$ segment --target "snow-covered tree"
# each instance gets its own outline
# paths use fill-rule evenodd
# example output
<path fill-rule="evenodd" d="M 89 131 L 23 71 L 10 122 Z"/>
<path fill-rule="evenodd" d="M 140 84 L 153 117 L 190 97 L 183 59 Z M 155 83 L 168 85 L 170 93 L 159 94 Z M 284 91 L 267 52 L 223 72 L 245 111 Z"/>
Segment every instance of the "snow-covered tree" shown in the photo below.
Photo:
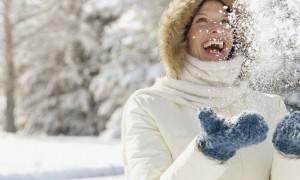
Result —
<path fill-rule="evenodd" d="M 134 1 L 134 5 L 128 6 L 119 19 L 106 28 L 105 27 L 102 45 L 107 53 L 107 63 L 101 67 L 98 75 L 93 80 L 90 86 L 90 90 L 94 93 L 94 100 L 99 103 L 98 114 L 102 120 L 109 121 L 107 125 L 107 130 L 102 136 L 106 138 L 116 138 L 120 136 L 120 125 L 123 106 L 130 95 L 136 90 L 143 87 L 150 86 L 154 81 L 156 77 L 160 76 L 164 73 L 160 61 L 158 54 L 157 41 L 157 27 L 161 12 L 165 8 L 169 1 L 144 1 Z"/>
<path fill-rule="evenodd" d="M 26 58 L 20 69 L 23 73 L 20 79 L 20 85 L 22 88 L 20 92 L 20 105 L 19 117 L 26 133 L 43 133 L 51 135 L 63 134 L 66 135 L 95 135 L 99 134 L 98 127 L 101 122 L 97 116 L 97 105 L 93 101 L 90 93 L 88 87 L 93 76 L 98 73 L 100 65 L 104 61 L 102 56 L 103 52 L 100 43 L 103 29 L 106 24 L 116 19 L 119 13 L 115 11 L 99 13 L 95 15 L 94 11 L 102 11 L 101 7 L 94 6 L 93 1 L 78 0 L 78 1 L 67 0 L 59 2 L 54 8 L 54 11 L 45 18 L 53 22 L 47 26 L 47 30 L 39 34 L 36 38 L 30 39 L 19 55 Z M 94 10 L 89 9 L 94 7 Z M 33 48 L 36 51 L 32 52 Z"/>
<path fill-rule="evenodd" d="M 19 62 L 16 56 L 17 53 L 20 49 L 20 45 L 25 42 L 28 38 L 32 38 L 35 34 L 44 28 L 44 23 L 40 23 L 40 26 L 31 26 L 35 23 L 34 18 L 40 18 L 46 14 L 50 8 L 54 1 L 49 1 L 45 3 L 40 3 L 37 1 L 32 1 L 30 2 L 25 0 L 15 1 L 7 0 L 3 0 L 0 4 L 2 20 L 0 25 L 2 30 L 1 33 L 1 62 L 2 67 L 1 72 L 1 85 L 6 100 L 5 107 L 5 130 L 9 132 L 16 132 L 15 122 L 15 118 L 16 94 L 16 84 L 18 77 L 18 73 L 16 70 L 16 66 Z M 26 31 L 23 31 L 23 28 L 26 28 Z"/>
<path fill-rule="evenodd" d="M 5 71 L 6 78 L 5 76 L 6 81 L 2 84 L 4 84 L 5 93 L 6 97 L 6 117 L 5 130 L 9 132 L 15 132 L 16 128 L 14 122 L 14 117 L 15 101 L 14 97 L 15 85 L 15 73 L 13 57 L 13 35 L 12 30 L 13 32 L 13 26 L 10 20 L 10 14 L 11 2 L 8 0 L 4 0 L 3 3 L 3 30 L 4 28 L 3 35 L 4 40 L 3 43 L 3 53 L 5 64 Z"/>
<path fill-rule="evenodd" d="M 16 88 L 15 95 L 17 108 L 15 112 L 18 128 L 26 133 L 41 133 L 53 135 L 61 134 L 70 135 L 97 135 L 104 129 L 108 120 L 112 119 L 108 126 L 112 126 L 113 122 L 119 125 L 122 106 L 132 92 L 136 89 L 150 85 L 156 76 L 163 73 L 158 56 L 158 50 L 156 46 L 156 36 L 158 21 L 161 12 L 169 2 L 165 1 L 127 0 L 113 0 L 109 1 L 103 0 L 79 0 L 75 1 L 69 0 L 61 1 L 53 0 L 45 2 L 40 0 L 30 1 L 23 0 L 19 1 L 8 1 L 13 3 L 10 21 L 19 23 L 13 27 L 14 44 L 13 57 L 15 63 L 14 71 L 17 75 L 15 81 Z"/>

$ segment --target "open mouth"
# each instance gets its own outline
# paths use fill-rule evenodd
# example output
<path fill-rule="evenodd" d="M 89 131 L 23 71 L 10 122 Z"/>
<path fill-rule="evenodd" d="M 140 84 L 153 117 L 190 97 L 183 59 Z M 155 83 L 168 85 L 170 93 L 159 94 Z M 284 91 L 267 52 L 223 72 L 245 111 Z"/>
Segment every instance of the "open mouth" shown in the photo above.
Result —
<path fill-rule="evenodd" d="M 225 42 L 221 40 L 212 40 L 205 42 L 203 45 L 204 50 L 208 53 L 211 54 L 218 54 L 218 55 L 222 54 L 223 51 L 225 46 Z"/>

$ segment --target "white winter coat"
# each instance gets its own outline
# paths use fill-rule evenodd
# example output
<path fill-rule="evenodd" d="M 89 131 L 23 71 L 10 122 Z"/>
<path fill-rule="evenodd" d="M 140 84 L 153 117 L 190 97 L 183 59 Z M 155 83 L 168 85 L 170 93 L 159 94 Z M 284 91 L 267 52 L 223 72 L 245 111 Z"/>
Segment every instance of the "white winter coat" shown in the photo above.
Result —
<path fill-rule="evenodd" d="M 203 0 L 175 0 L 168 11 L 163 15 L 160 34 L 160 48 L 167 75 L 166 77 L 157 79 L 156 83 L 151 87 L 136 91 L 128 100 L 124 111 L 122 123 L 122 152 L 126 177 L 130 180 L 154 180 L 158 179 L 167 180 L 267 180 L 295 180 L 300 179 L 300 159 L 290 159 L 278 153 L 273 147 L 271 141 L 272 135 L 276 125 L 287 113 L 284 103 L 279 96 L 260 93 L 249 88 L 247 82 L 238 82 L 237 77 L 240 72 L 242 59 L 238 58 L 229 61 L 219 62 L 205 62 L 186 55 L 185 46 L 182 33 L 193 12 Z M 235 156 L 225 162 L 219 162 L 206 156 L 196 148 L 195 139 L 200 132 L 200 123 L 197 117 L 198 109 L 202 107 L 211 107 L 220 115 L 227 117 L 233 117 L 245 111 L 254 111 L 263 116 L 269 127 L 268 137 L 264 142 L 238 150 Z M 227 0 L 225 2 L 233 1 Z"/>
<path fill-rule="evenodd" d="M 284 103 L 279 96 L 260 93 L 249 89 L 243 82 L 236 86 L 227 86 L 233 83 L 238 71 L 234 71 L 233 67 L 237 67 L 241 63 L 235 63 L 241 59 L 238 59 L 226 62 L 202 62 L 189 56 L 188 60 L 189 64 L 186 66 L 188 70 L 184 69 L 180 80 L 175 80 L 167 78 L 162 78 L 157 80 L 156 84 L 152 87 L 140 90 L 131 96 L 126 105 L 123 118 L 122 133 L 123 155 L 127 179 L 134 180 L 153 180 L 157 179 L 176 180 L 218 180 L 295 180 L 300 179 L 300 160 L 294 159 L 290 159 L 280 154 L 273 148 L 271 140 L 274 129 L 276 125 L 287 113 Z M 225 162 L 219 162 L 210 158 L 205 156 L 196 146 L 195 138 L 200 132 L 200 124 L 197 116 L 198 108 L 202 107 L 211 107 L 220 115 L 227 117 L 232 117 L 237 115 L 244 111 L 253 111 L 262 115 L 269 126 L 268 138 L 262 143 L 238 150 L 234 157 Z M 204 74 L 212 74 L 204 78 Z M 216 86 L 219 82 L 222 86 Z M 222 67 L 222 71 L 217 70 Z M 197 91 L 201 95 L 196 95 Z M 226 78 L 223 78 L 226 73 Z"/>

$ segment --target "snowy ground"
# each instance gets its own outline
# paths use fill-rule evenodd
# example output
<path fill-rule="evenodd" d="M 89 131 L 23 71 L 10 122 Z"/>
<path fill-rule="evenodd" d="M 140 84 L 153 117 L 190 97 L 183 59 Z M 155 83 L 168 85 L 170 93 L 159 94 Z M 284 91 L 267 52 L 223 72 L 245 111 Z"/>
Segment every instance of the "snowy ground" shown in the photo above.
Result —
<path fill-rule="evenodd" d="M 99 138 L 73 137 L 25 137 L 13 135 L 0 134 L 0 179 L 16 180 L 53 179 L 57 180 L 61 179 L 84 180 L 125 180 L 121 158 L 120 141 L 110 142 L 101 142 Z"/>

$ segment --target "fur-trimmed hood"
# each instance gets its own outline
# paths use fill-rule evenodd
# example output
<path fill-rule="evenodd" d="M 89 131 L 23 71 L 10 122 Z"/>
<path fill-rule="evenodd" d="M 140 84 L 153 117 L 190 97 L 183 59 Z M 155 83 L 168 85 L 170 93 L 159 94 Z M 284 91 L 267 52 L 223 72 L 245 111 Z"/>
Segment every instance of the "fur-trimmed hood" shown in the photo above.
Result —
<path fill-rule="evenodd" d="M 197 8 L 204 0 L 173 0 L 168 9 L 164 13 L 161 20 L 159 35 L 159 40 L 160 52 L 166 72 L 167 72 L 167 76 L 177 80 L 182 72 L 182 68 L 186 59 L 186 44 L 184 34 L 186 25 L 188 24 L 191 18 L 194 14 Z M 225 4 L 231 8 L 233 4 L 234 0 L 222 0 Z"/>

